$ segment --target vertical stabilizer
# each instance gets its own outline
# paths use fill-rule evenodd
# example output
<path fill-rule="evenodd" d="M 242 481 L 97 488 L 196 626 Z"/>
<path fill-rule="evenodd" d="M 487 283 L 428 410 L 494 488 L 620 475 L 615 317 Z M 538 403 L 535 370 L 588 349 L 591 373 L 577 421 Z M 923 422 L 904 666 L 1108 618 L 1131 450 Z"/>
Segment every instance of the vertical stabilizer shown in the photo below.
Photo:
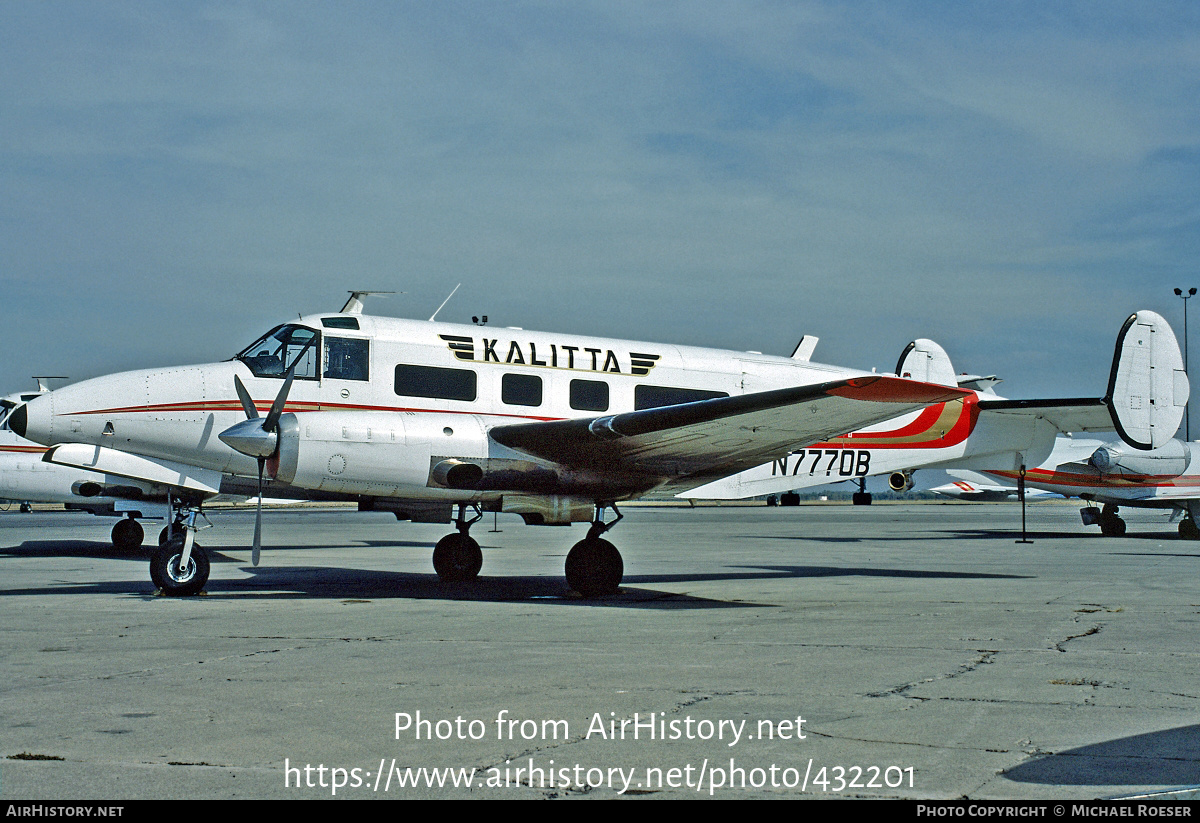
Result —
<path fill-rule="evenodd" d="M 1173 438 L 1181 423 L 1190 390 L 1179 347 L 1172 329 L 1165 319 L 1156 313 L 1143 310 L 1129 317 L 1118 334 L 1106 400 L 1109 406 L 1116 429 L 1125 442 L 1139 449 L 1148 450 L 1162 447 Z"/>
<path fill-rule="evenodd" d="M 957 378 L 950 360 L 943 348 L 934 341 L 926 339 L 918 339 L 908 344 L 902 353 L 897 365 L 896 374 L 901 377 L 939 385 L 958 386 Z"/>

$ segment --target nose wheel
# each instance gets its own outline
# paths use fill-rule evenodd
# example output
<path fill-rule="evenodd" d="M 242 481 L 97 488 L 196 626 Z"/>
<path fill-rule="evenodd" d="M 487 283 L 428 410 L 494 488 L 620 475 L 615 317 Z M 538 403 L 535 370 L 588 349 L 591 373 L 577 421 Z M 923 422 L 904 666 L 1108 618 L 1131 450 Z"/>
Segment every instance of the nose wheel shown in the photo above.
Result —
<path fill-rule="evenodd" d="M 194 542 L 197 527 L 196 520 L 203 515 L 197 510 L 190 510 L 179 505 L 175 520 L 169 530 L 163 529 L 169 535 L 150 558 L 150 575 L 153 582 L 162 593 L 169 596 L 191 596 L 201 592 L 209 579 L 210 562 L 206 552 Z"/>

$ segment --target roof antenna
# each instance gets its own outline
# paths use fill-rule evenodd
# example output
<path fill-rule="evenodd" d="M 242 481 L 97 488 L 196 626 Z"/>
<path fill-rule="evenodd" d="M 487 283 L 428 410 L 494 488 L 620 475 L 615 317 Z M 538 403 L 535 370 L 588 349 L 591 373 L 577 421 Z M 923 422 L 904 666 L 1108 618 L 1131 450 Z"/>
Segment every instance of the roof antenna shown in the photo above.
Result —
<path fill-rule="evenodd" d="M 50 388 L 45 381 L 63 379 L 69 379 L 65 376 L 34 376 L 33 379 L 38 382 L 38 394 L 50 392 Z"/>
<path fill-rule="evenodd" d="M 397 292 L 387 291 L 350 291 L 351 296 L 342 308 L 339 313 L 346 314 L 361 314 L 363 310 L 363 302 L 362 298 L 368 296 L 382 296 L 394 294 Z"/>
<path fill-rule="evenodd" d="M 430 322 L 434 321 L 437 315 L 441 310 L 449 301 L 461 286 L 461 283 L 459 283 L 433 314 L 429 319 Z"/>

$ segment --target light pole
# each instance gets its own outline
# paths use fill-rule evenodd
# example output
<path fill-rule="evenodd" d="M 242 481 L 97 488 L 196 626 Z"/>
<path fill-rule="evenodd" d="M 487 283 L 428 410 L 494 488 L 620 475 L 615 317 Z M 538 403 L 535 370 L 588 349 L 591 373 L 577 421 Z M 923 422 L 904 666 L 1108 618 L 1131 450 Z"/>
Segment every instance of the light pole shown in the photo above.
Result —
<path fill-rule="evenodd" d="M 1189 289 L 1185 295 L 1180 288 L 1174 288 L 1174 293 L 1184 301 L 1184 330 L 1183 359 L 1185 375 L 1189 377 L 1188 372 L 1188 348 L 1187 315 L 1187 300 L 1191 297 L 1196 295 L 1197 289 L 1194 287 Z M 1190 442 L 1190 402 L 1188 407 L 1185 408 L 1185 441 Z"/>

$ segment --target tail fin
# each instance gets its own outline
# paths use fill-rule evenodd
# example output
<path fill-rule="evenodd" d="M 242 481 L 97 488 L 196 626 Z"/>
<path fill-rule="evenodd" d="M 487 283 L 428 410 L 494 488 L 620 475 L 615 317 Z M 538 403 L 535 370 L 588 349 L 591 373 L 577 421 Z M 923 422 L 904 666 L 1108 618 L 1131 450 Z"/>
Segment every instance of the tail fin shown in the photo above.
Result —
<path fill-rule="evenodd" d="M 957 387 L 958 383 L 951 361 L 943 348 L 934 341 L 926 339 L 918 339 L 909 343 L 900 356 L 896 369 L 897 376 L 924 382 Z"/>
<path fill-rule="evenodd" d="M 1165 319 L 1154 312 L 1144 310 L 1131 315 L 1125 322 L 1118 334 L 1106 400 L 1117 431 L 1125 442 L 1138 449 L 1147 450 L 1161 447 L 1171 440 L 1179 427 L 1191 391 L 1178 344 L 1172 329 Z"/>

